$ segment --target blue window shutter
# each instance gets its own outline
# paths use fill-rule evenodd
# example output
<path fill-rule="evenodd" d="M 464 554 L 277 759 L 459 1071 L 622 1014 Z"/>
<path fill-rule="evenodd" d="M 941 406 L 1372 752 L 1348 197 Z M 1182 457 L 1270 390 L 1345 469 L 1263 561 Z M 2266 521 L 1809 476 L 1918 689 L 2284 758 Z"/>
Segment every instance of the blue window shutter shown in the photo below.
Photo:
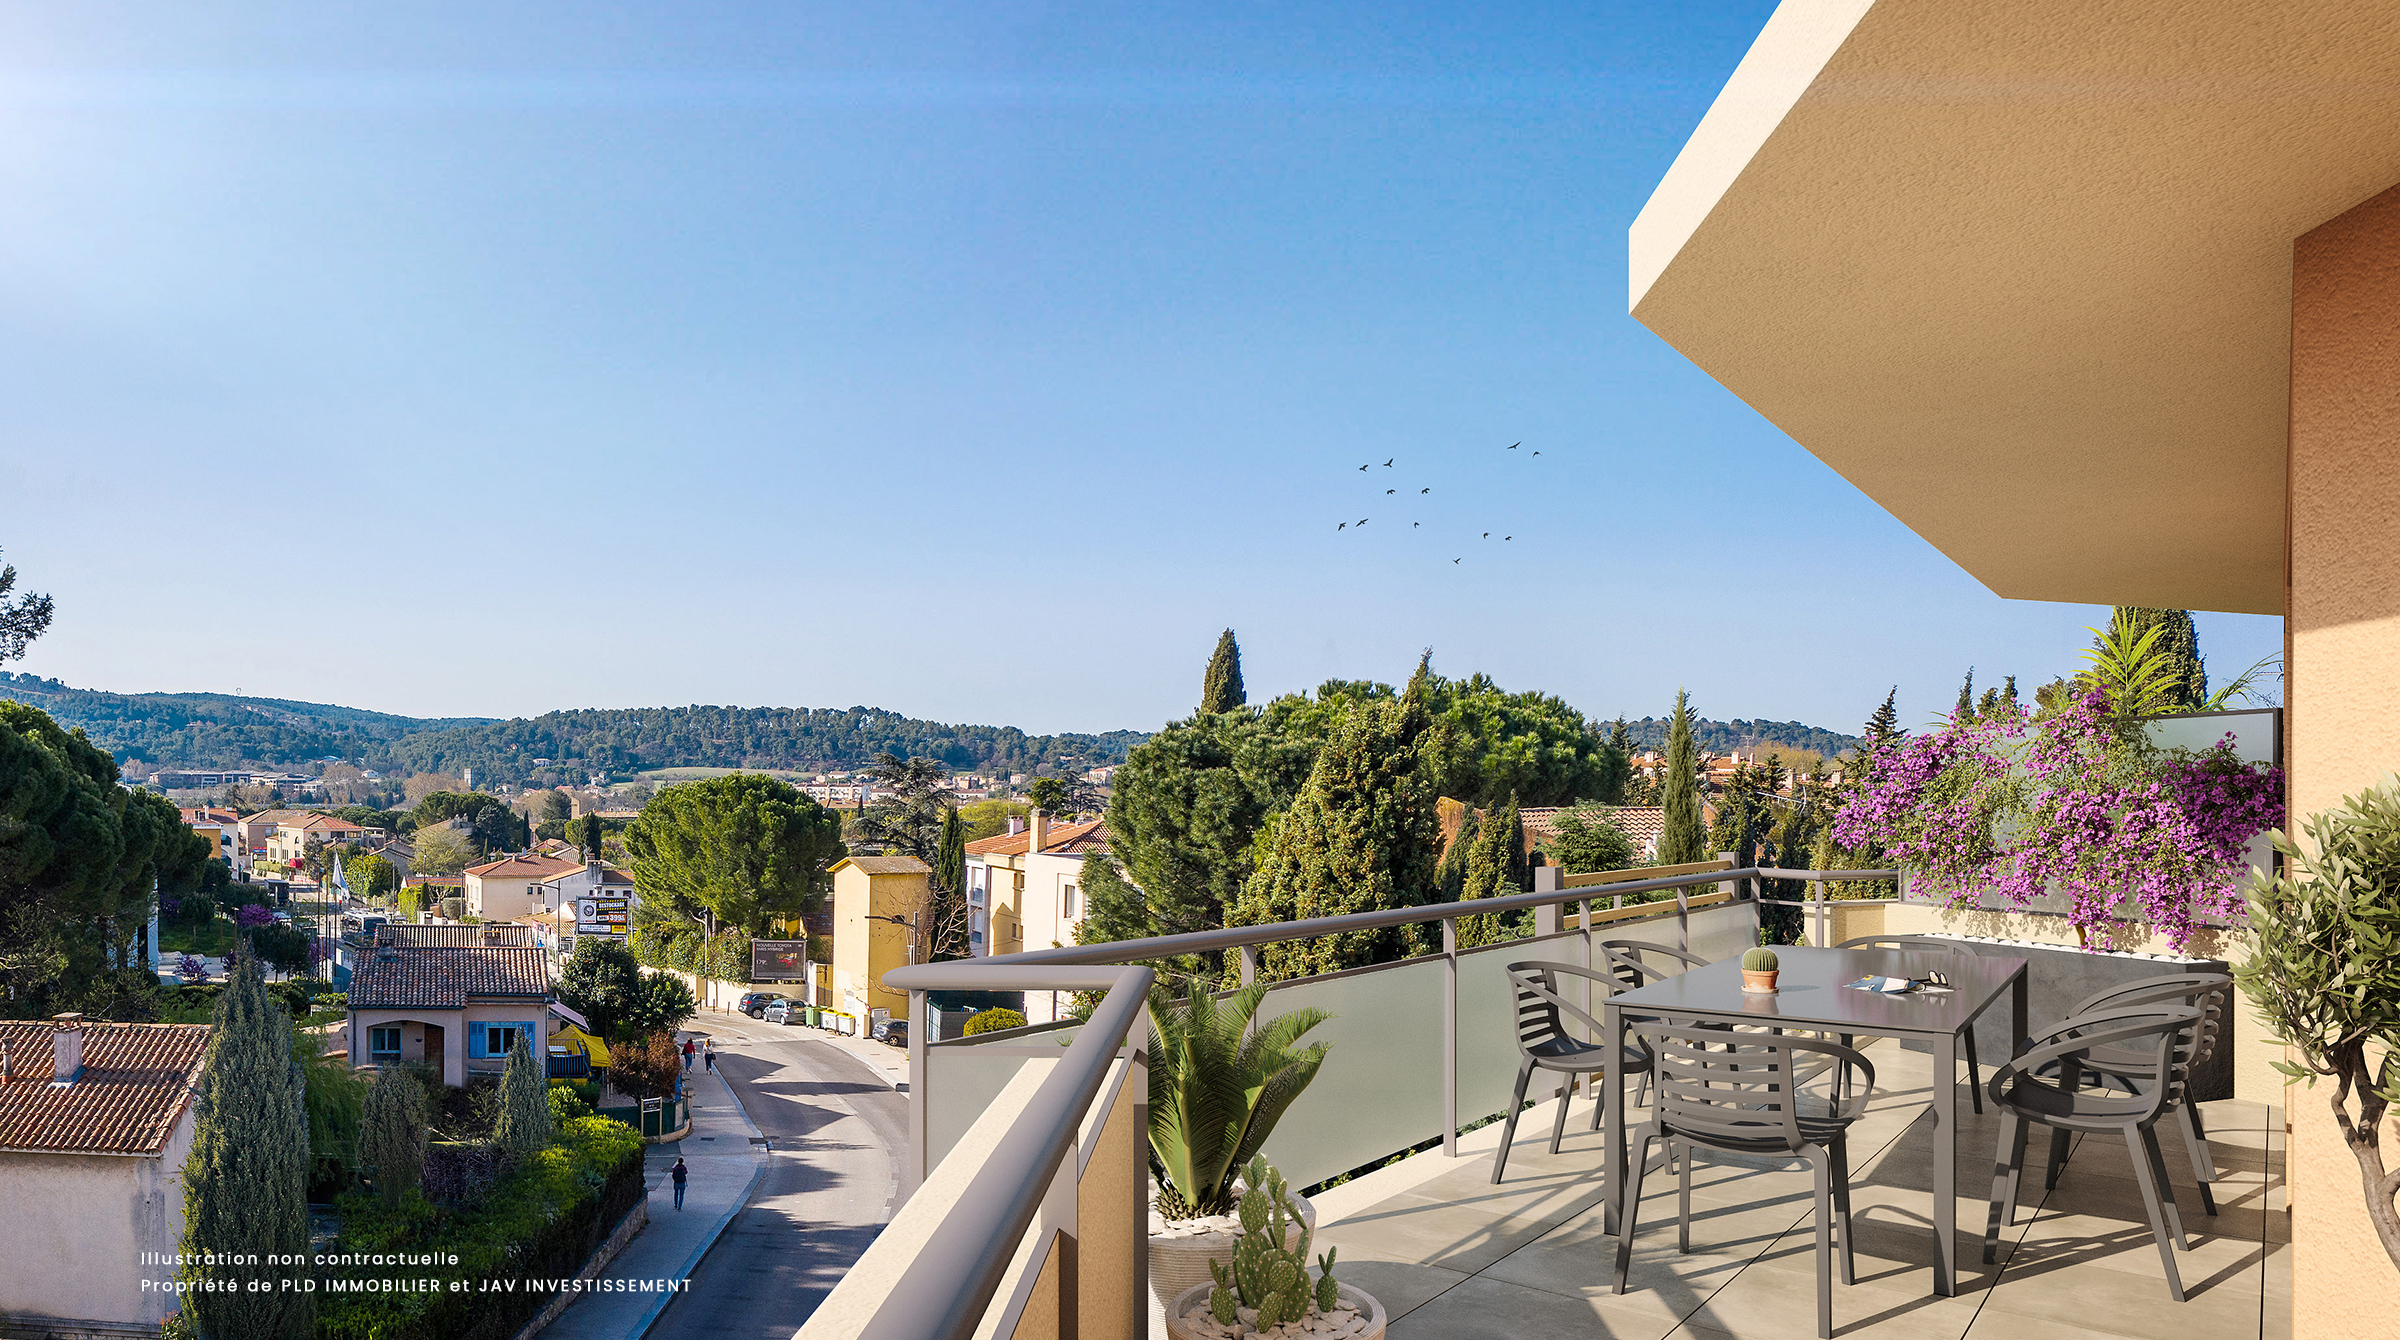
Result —
<path fill-rule="evenodd" d="M 469 1022 L 469 1057 L 479 1059 L 488 1059 L 487 1038 L 487 1024 L 482 1021 Z"/>

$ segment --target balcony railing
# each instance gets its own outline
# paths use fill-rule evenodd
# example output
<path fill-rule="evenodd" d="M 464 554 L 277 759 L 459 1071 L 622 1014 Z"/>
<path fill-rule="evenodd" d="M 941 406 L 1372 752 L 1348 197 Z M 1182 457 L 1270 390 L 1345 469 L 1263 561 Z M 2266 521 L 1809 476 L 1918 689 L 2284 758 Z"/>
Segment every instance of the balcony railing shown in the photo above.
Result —
<path fill-rule="evenodd" d="M 802 1337 L 1041 1339 L 1139 1336 L 1146 1326 L 1147 1141 L 1146 1008 L 1153 972 L 1140 964 L 1235 951 L 1244 982 L 1254 978 L 1261 947 L 1356 931 L 1438 922 L 1441 952 L 1272 984 L 1262 1016 L 1315 1005 L 1334 1016 L 1308 1036 L 1333 1044 L 1318 1077 L 1282 1118 L 1264 1152 L 1292 1184 L 1306 1187 L 1433 1143 L 1455 1158 L 1461 1128 L 1502 1114 L 1515 1085 L 1514 1003 L 1504 965 L 1529 956 L 1592 964 L 1597 940 L 1631 939 L 1721 960 L 1757 943 L 1760 877 L 1816 883 L 1817 938 L 1828 934 L 1822 883 L 1896 878 L 1895 871 L 1814 872 L 1740 868 L 1726 859 L 1658 870 L 1564 877 L 1542 867 L 1534 893 L 912 967 L 885 973 L 885 985 L 909 990 L 914 1019 L 928 990 L 1107 991 L 1088 1020 L 933 1043 L 912 1027 L 907 1203 L 800 1332 Z M 1494 944 L 1461 947 L 1458 917 L 1530 911 L 1532 934 Z M 1542 1071 L 1528 1099 L 1555 1096 L 1558 1078 Z"/>

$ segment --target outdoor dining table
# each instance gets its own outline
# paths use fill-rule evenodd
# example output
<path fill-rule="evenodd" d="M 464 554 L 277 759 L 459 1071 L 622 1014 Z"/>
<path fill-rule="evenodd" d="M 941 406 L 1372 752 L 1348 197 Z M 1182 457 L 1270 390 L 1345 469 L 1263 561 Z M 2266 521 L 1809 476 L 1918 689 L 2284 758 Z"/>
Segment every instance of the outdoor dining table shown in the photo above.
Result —
<path fill-rule="evenodd" d="M 1935 1279 L 1937 1294 L 1955 1296 L 1957 1074 L 1962 1035 L 2006 991 L 2010 1000 L 2012 1057 L 2028 1037 L 2026 958 L 1903 950 L 1778 947 L 1779 990 L 1772 994 L 1745 994 L 1738 956 L 1606 998 L 1604 1024 L 1614 1056 L 1625 1046 L 1628 1020 L 1667 1018 L 1795 1031 L 1922 1040 L 1930 1044 L 1933 1060 L 1934 1167 Z M 1606 1231 L 1616 1233 L 1633 1180 L 1628 1174 L 1622 1074 L 1611 1072 L 1616 1091 L 1605 1106 L 1610 1181 Z M 1951 991 L 1886 994 L 1848 986 L 1871 975 L 1925 979 L 1932 972 L 1944 974 Z"/>

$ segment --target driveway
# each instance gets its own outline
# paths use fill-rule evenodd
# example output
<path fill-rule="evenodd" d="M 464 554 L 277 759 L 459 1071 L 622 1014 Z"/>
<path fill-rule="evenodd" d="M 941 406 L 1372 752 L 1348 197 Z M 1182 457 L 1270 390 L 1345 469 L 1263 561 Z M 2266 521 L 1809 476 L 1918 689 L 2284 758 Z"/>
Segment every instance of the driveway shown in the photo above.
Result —
<path fill-rule="evenodd" d="M 688 1291 L 670 1302 L 648 1334 L 678 1340 L 728 1336 L 734 1340 L 788 1340 L 887 1222 L 900 1177 L 907 1130 L 906 1097 L 845 1052 L 808 1029 L 780 1027 L 712 1013 L 686 1026 L 715 1037 L 719 1072 L 731 1085 L 749 1117 L 774 1149 L 749 1201 L 701 1261 Z"/>

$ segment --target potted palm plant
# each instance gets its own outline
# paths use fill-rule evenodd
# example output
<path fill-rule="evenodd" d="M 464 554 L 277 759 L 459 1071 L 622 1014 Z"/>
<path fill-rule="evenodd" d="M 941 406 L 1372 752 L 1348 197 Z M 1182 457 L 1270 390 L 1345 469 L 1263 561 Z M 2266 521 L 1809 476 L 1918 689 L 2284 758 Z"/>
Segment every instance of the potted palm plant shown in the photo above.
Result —
<path fill-rule="evenodd" d="M 1305 1007 L 1253 1024 L 1268 991 L 1264 983 L 1244 988 L 1223 999 L 1197 988 L 1180 1001 L 1153 1001 L 1149 1047 L 1150 1144 L 1157 1189 L 1150 1220 L 1149 1259 L 1152 1288 L 1163 1306 L 1212 1278 L 1210 1262 L 1229 1267 L 1243 1231 L 1236 1209 L 1244 1190 L 1242 1171 L 1258 1153 L 1282 1115 L 1313 1079 L 1329 1049 L 1325 1042 L 1299 1047 L 1299 1038 L 1332 1016 L 1322 1010 Z M 1292 1241 L 1313 1230 L 1315 1210 L 1304 1197 L 1285 1192 Z"/>

